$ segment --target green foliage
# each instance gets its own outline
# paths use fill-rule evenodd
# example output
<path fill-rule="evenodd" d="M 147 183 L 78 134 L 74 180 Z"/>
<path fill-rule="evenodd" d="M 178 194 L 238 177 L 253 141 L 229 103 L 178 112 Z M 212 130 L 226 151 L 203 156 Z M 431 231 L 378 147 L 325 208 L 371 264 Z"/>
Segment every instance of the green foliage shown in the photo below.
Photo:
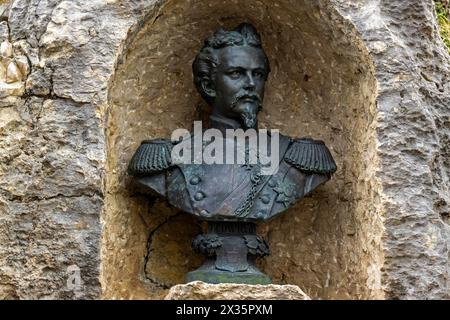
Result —
<path fill-rule="evenodd" d="M 449 2 L 448 0 L 446 1 L 435 1 L 436 5 L 436 10 L 438 21 L 440 28 L 440 33 L 443 40 L 448 49 L 449 55 L 450 53 L 450 17 L 449 6 Z"/>

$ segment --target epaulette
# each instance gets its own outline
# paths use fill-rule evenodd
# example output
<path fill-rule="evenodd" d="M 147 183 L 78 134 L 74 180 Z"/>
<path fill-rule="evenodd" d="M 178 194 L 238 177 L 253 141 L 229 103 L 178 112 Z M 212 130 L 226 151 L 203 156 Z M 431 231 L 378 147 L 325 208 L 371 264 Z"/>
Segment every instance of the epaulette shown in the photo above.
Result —
<path fill-rule="evenodd" d="M 312 173 L 334 173 L 337 169 L 336 164 L 330 152 L 323 141 L 304 138 L 302 139 L 294 139 L 284 156 L 284 160 L 303 172 Z"/>
<path fill-rule="evenodd" d="M 128 171 L 131 175 L 140 175 L 153 174 L 167 169 L 172 165 L 171 158 L 172 143 L 168 140 L 156 139 L 154 140 L 144 140 L 136 151 L 129 164 Z"/>

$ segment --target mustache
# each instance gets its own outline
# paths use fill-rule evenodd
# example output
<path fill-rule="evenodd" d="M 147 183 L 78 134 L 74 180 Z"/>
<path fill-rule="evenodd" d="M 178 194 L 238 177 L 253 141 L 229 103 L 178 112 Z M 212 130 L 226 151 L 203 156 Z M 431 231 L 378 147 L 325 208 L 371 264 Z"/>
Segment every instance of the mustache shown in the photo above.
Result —
<path fill-rule="evenodd" d="M 256 101 L 257 102 L 258 102 L 259 107 L 261 104 L 261 100 L 262 100 L 259 94 L 255 92 L 250 92 L 252 93 L 246 92 L 239 92 L 235 97 L 232 102 L 231 107 L 234 108 L 238 102 L 244 99 L 251 99 Z"/>

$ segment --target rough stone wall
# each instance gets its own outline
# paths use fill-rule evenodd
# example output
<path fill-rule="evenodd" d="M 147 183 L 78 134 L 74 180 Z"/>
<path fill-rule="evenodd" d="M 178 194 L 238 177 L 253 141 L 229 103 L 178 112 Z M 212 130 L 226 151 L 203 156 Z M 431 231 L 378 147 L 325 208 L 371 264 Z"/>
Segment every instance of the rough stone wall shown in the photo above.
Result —
<path fill-rule="evenodd" d="M 6 79 L 0 79 L 1 100 L 0 123 L 0 298 L 96 298 L 101 297 L 100 274 L 100 247 L 102 232 L 100 217 L 104 202 L 103 176 L 106 156 L 104 129 L 104 115 L 108 81 L 113 72 L 118 48 L 131 22 L 121 15 L 120 7 L 110 7 L 105 1 L 50 1 L 20 0 L 2 4 L 0 8 L 3 30 L 10 30 L 3 33 L 2 52 L 2 65 L 8 62 Z M 79 268 L 82 283 L 79 288 L 75 280 L 67 285 L 77 273 L 74 268 Z M 11 77 L 10 71 L 13 62 L 18 66 L 17 77 Z M 29 71 L 18 64 L 24 55 L 27 59 Z M 18 90 L 12 91 L 11 86 L 18 86 Z M 8 43 L 12 43 L 12 55 Z"/>
<path fill-rule="evenodd" d="M 198 281 L 194 281 L 187 284 L 180 284 L 172 287 L 164 300 L 311 300 L 298 286 L 290 285 L 276 285 L 272 284 L 268 285 L 257 285 L 235 284 L 226 283 L 220 284 L 209 284 Z"/>
<path fill-rule="evenodd" d="M 377 174 L 383 189 L 382 201 L 385 232 L 383 242 L 385 258 L 382 283 L 387 298 L 426 298 L 431 299 L 450 298 L 450 228 L 449 224 L 450 186 L 449 180 L 450 168 L 450 82 L 449 57 L 439 35 L 432 1 L 416 1 L 405 3 L 394 1 L 379 1 L 335 1 L 339 10 L 357 26 L 373 57 L 379 87 L 377 101 L 377 107 L 379 118 L 377 132 L 380 167 Z"/>
<path fill-rule="evenodd" d="M 219 25 L 232 26 L 243 19 L 252 21 L 264 35 L 273 67 L 261 123 L 295 136 L 310 135 L 323 138 L 332 148 L 340 169 L 332 182 L 282 216 L 259 228 L 272 245 L 273 256 L 259 264 L 278 283 L 296 283 L 312 298 L 449 298 L 449 283 L 449 107 L 449 60 L 438 34 L 431 0 L 353 1 L 201 1 L 112 0 L 74 1 L 48 0 L 15 0 L 0 5 L 0 241 L 0 298 L 162 298 L 168 286 L 181 281 L 182 274 L 201 262 L 199 257 L 187 252 L 191 236 L 202 228 L 193 218 L 166 207 L 163 203 L 148 201 L 129 190 L 123 169 L 140 139 L 167 135 L 176 127 L 186 127 L 204 108 L 191 83 L 189 64 L 204 37 Z M 79 291 L 67 287 L 70 267 L 78 265 L 83 283 Z M 285 68 L 288 62 L 298 61 L 290 71 Z M 173 254 L 176 264 L 165 260 Z M 289 92 L 285 101 L 279 92 Z"/>

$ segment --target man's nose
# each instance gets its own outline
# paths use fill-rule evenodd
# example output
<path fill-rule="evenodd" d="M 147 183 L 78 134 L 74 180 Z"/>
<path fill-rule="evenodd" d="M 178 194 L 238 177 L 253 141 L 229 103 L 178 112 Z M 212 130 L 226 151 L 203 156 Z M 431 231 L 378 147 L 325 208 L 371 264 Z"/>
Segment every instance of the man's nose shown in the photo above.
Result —
<path fill-rule="evenodd" d="M 255 85 L 254 78 L 251 72 L 252 71 L 250 71 L 246 73 L 246 76 L 245 89 L 249 90 L 253 90 L 255 89 Z"/>

